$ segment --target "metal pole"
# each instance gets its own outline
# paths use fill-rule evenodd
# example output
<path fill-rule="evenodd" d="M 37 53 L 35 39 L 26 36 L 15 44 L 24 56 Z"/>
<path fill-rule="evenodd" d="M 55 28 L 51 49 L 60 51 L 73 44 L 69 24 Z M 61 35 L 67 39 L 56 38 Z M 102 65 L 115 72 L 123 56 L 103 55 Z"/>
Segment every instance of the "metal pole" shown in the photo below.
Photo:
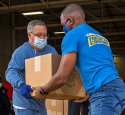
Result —
<path fill-rule="evenodd" d="M 110 23 L 110 34 L 111 32 L 111 21 Z"/>
<path fill-rule="evenodd" d="M 12 29 L 12 50 L 13 52 L 16 48 L 15 33 L 15 29 Z M 15 17 L 14 13 L 12 13 L 11 18 L 11 22 L 13 27 L 15 27 Z"/>
<path fill-rule="evenodd" d="M 102 21 L 103 19 L 103 2 L 102 4 Z"/>
<path fill-rule="evenodd" d="M 122 10 L 114 5 L 110 3 L 107 4 L 109 4 L 122 12 L 125 13 L 125 11 Z"/>

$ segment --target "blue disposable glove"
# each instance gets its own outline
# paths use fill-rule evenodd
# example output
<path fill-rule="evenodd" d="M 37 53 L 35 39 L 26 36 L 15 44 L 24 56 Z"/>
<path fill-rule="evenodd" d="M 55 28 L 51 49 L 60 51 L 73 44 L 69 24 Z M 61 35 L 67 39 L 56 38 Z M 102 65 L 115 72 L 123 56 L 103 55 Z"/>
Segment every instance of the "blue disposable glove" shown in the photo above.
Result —
<path fill-rule="evenodd" d="M 25 97 L 27 99 L 32 99 L 33 97 L 29 94 L 29 90 L 31 92 L 33 92 L 33 91 L 30 86 L 25 84 L 26 83 L 22 83 L 20 86 L 21 95 Z"/>

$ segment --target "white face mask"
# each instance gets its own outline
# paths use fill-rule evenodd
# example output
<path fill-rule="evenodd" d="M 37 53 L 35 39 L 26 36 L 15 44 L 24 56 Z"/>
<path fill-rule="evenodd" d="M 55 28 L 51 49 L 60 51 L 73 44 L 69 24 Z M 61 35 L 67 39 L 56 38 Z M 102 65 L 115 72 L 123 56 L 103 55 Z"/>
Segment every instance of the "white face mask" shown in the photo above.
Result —
<path fill-rule="evenodd" d="M 0 89 L 2 87 L 2 83 L 0 83 Z"/>
<path fill-rule="evenodd" d="M 47 42 L 47 38 L 43 39 L 41 39 L 37 37 L 35 37 L 34 44 L 33 45 L 40 49 L 42 49 L 46 46 Z"/>

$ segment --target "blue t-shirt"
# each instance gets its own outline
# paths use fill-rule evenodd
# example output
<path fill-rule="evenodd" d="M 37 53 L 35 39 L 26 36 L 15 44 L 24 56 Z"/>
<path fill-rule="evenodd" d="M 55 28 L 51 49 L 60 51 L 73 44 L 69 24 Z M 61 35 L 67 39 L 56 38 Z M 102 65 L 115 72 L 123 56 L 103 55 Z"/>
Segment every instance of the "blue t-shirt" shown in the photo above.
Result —
<path fill-rule="evenodd" d="M 73 52 L 77 52 L 77 61 L 75 66 L 79 72 L 81 77 L 81 79 L 87 92 L 87 93 L 91 94 L 99 90 L 102 86 L 103 85 L 119 77 L 113 61 L 113 56 L 110 47 L 109 41 L 104 37 L 97 31 L 88 25 L 84 23 L 83 23 L 68 32 L 65 36 L 62 42 L 62 55 L 65 55 L 66 53 Z"/>

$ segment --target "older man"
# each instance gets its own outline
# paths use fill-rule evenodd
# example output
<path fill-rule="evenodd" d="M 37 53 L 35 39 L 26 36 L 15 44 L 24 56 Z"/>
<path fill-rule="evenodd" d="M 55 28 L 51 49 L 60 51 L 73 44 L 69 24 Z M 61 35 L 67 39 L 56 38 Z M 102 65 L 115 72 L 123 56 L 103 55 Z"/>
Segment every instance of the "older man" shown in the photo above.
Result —
<path fill-rule="evenodd" d="M 119 76 L 115 68 L 113 57 L 110 47 L 109 41 L 104 37 L 97 31 L 88 25 L 86 24 L 84 11 L 83 10 L 79 5 L 75 4 L 70 4 L 62 11 L 60 19 L 61 19 L 61 23 L 63 26 L 63 30 L 66 34 L 67 33 L 63 39 L 62 44 L 62 57 L 60 65 L 58 70 L 53 76 L 51 80 L 46 85 L 41 87 L 42 88 L 37 87 L 33 89 L 36 89 L 36 98 L 41 99 L 45 99 L 45 97 L 44 92 L 40 94 L 41 90 L 46 93 L 50 92 L 59 88 L 67 82 L 75 66 L 78 70 L 80 74 L 81 78 L 81 79 L 88 94 L 87 97 L 89 97 L 90 106 L 89 107 L 89 115 L 120 115 L 123 110 L 124 110 L 125 106 L 125 85 L 123 81 Z M 88 98 L 81 100 L 77 100 L 74 102 L 81 102 L 86 100 Z"/>
<path fill-rule="evenodd" d="M 15 50 L 9 63 L 6 72 L 6 80 L 12 85 L 13 89 L 13 102 L 14 110 L 16 115 L 47 115 L 45 104 L 45 101 L 41 101 L 30 96 L 29 92 L 32 92 L 32 90 L 30 86 L 25 84 L 25 59 L 31 58 L 37 56 L 47 54 L 49 53 L 53 53 L 57 54 L 56 50 L 51 46 L 47 44 L 47 39 L 48 37 L 47 32 L 47 28 L 44 22 L 39 20 L 34 20 L 28 23 L 27 32 L 29 40 L 29 42 L 24 43 L 24 44 Z"/>

